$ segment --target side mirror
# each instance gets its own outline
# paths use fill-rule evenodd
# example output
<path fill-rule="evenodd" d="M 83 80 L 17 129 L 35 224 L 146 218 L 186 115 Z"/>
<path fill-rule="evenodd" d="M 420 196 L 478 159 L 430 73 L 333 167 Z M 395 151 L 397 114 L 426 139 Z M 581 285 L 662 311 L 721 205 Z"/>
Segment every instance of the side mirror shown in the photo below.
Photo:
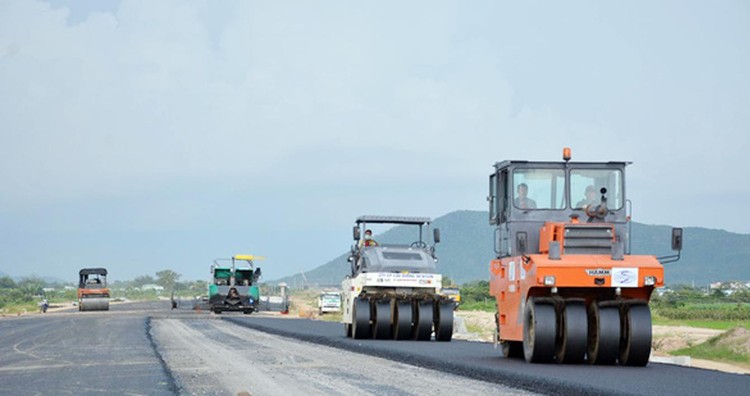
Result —
<path fill-rule="evenodd" d="M 681 228 L 673 228 L 672 231 L 672 250 L 677 251 L 681 251 L 683 242 L 683 229 Z"/>
<path fill-rule="evenodd" d="M 353 229 L 353 239 L 357 241 L 359 241 L 361 237 L 360 234 L 360 230 L 358 226 L 354 226 Z"/>
<path fill-rule="evenodd" d="M 349 256 L 347 259 L 347 261 L 351 263 L 351 261 L 352 263 L 354 259 L 353 256 Z"/>
<path fill-rule="evenodd" d="M 434 243 L 436 244 L 440 242 L 440 232 L 439 228 L 435 228 L 433 231 L 433 235 Z"/>

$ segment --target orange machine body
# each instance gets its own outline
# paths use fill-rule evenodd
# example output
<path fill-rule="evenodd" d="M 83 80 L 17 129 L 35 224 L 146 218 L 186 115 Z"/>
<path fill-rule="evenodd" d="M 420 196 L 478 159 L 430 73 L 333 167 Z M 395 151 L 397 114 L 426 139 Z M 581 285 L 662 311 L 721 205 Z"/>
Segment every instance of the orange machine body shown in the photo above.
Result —
<path fill-rule="evenodd" d="M 677 261 L 682 243 L 682 229 L 673 229 L 672 249 L 679 253 L 672 256 L 633 255 L 631 248 L 631 204 L 626 195 L 625 170 L 630 162 L 571 162 L 570 149 L 565 149 L 562 162 L 508 160 L 496 163 L 489 179 L 489 224 L 495 226 L 494 243 L 495 258 L 490 263 L 490 294 L 497 300 L 496 337 L 504 357 L 523 357 L 530 363 L 561 363 L 620 364 L 626 366 L 644 366 L 648 363 L 652 344 L 650 298 L 656 288 L 665 285 L 663 263 Z"/>
<path fill-rule="evenodd" d="M 562 298 L 580 298 L 585 300 L 587 305 L 594 301 L 616 298 L 613 294 L 619 286 L 619 299 L 648 301 L 654 288 L 663 286 L 664 278 L 664 268 L 654 256 L 640 255 L 623 255 L 622 259 L 613 259 L 611 255 L 595 254 L 565 254 L 564 249 L 558 259 L 550 259 L 549 254 L 549 242 L 556 241 L 563 245 L 565 223 L 546 223 L 540 232 L 540 253 L 492 260 L 490 264 L 490 294 L 496 298 L 498 309 L 498 325 L 500 337 L 505 340 L 521 341 L 523 337 L 523 315 L 525 302 L 531 297 L 552 297 L 554 287 L 555 294 Z M 645 277 L 653 277 L 654 285 L 644 285 Z M 554 277 L 554 285 L 545 284 L 546 277 Z"/>

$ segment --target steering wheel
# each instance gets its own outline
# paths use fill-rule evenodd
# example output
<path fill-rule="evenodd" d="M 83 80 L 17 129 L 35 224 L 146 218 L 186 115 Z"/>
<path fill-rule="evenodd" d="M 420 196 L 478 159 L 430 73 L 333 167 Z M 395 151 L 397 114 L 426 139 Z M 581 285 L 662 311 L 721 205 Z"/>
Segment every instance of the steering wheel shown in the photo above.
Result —
<path fill-rule="evenodd" d="M 606 205 L 598 204 L 600 205 L 594 205 L 592 204 L 585 207 L 585 213 L 591 218 L 604 219 L 608 213 Z"/>
<path fill-rule="evenodd" d="M 412 243 L 409 245 L 412 247 L 424 248 L 428 246 L 427 245 L 425 242 L 421 241 L 416 241 Z"/>

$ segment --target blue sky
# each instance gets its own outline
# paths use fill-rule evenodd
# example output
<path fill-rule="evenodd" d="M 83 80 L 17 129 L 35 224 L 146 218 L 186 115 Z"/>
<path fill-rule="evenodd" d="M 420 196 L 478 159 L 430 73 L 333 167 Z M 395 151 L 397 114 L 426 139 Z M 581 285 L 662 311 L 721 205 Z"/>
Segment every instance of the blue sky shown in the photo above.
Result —
<path fill-rule="evenodd" d="M 0 271 L 15 275 L 40 274 L 69 279 L 83 266 L 107 266 L 117 280 L 170 268 L 190 279 L 205 279 L 212 259 L 245 252 L 269 257 L 263 264 L 266 280 L 318 266 L 349 248 L 352 221 L 361 214 L 437 216 L 459 209 L 486 210 L 487 180 L 493 163 L 505 159 L 560 160 L 562 146 L 572 146 L 575 161 L 633 160 L 627 179 L 636 222 L 705 227 L 750 234 L 747 154 L 750 150 L 750 5 L 742 1 L 705 2 L 695 1 L 572 2 L 426 1 L 358 4 L 342 1 L 311 2 L 183 1 L 7 1 L 0 2 Z"/>

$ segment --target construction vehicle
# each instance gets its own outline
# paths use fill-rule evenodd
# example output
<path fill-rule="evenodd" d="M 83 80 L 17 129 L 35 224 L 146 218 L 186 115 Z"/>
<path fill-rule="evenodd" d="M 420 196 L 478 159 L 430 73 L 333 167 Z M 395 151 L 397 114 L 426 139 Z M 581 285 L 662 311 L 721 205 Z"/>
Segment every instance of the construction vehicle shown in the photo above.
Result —
<path fill-rule="evenodd" d="M 505 357 L 524 357 L 527 362 L 589 363 L 606 365 L 645 366 L 649 360 L 652 339 L 649 300 L 654 289 L 664 285 L 664 263 L 678 261 L 682 243 L 682 228 L 672 230 L 672 247 L 678 254 L 658 258 L 646 255 L 631 255 L 630 220 L 631 205 L 625 194 L 625 168 L 631 162 L 571 162 L 570 148 L 564 148 L 562 162 L 503 161 L 495 164 L 495 171 L 490 175 L 489 214 L 490 225 L 495 225 L 495 259 L 490 262 L 490 294 L 497 299 L 496 338 Z M 595 189 L 593 196 L 574 204 L 592 185 Z"/>
<path fill-rule="evenodd" d="M 263 257 L 248 255 L 236 255 L 229 259 L 216 259 L 211 267 L 212 278 L 208 286 L 208 301 L 209 309 L 217 314 L 227 311 L 241 312 L 245 314 L 251 314 L 258 309 L 260 301 L 258 282 L 261 275 L 261 268 L 254 268 L 254 261 L 263 259 Z M 232 265 L 220 265 L 219 261 L 230 261 Z"/>
<path fill-rule="evenodd" d="M 84 268 L 79 271 L 78 305 L 79 311 L 105 311 L 109 310 L 110 291 L 107 287 L 107 269 L 103 268 Z"/>
<path fill-rule="evenodd" d="M 320 293 L 318 300 L 318 306 L 320 315 L 327 313 L 335 313 L 341 311 L 341 294 L 337 291 L 325 291 Z"/>
<path fill-rule="evenodd" d="M 454 303 L 454 310 L 457 310 L 460 305 L 461 301 L 460 289 L 457 287 L 445 287 L 441 289 L 441 294 L 451 299 Z"/>
<path fill-rule="evenodd" d="M 439 341 L 450 341 L 453 333 L 453 300 L 440 294 L 442 286 L 442 275 L 437 273 L 435 249 L 423 240 L 423 231 L 429 232 L 431 222 L 430 218 L 414 217 L 362 216 L 356 220 L 352 235 L 356 243 L 352 246 L 350 258 L 351 273 L 342 283 L 342 294 L 344 301 L 343 323 L 347 337 L 361 339 L 368 338 L 406 340 L 430 340 L 434 329 L 435 339 Z M 417 226 L 419 232 L 417 241 L 404 244 L 381 244 L 359 241 L 368 224 L 387 224 Z M 440 239 L 439 229 L 433 229 L 433 238 L 435 245 Z"/>

